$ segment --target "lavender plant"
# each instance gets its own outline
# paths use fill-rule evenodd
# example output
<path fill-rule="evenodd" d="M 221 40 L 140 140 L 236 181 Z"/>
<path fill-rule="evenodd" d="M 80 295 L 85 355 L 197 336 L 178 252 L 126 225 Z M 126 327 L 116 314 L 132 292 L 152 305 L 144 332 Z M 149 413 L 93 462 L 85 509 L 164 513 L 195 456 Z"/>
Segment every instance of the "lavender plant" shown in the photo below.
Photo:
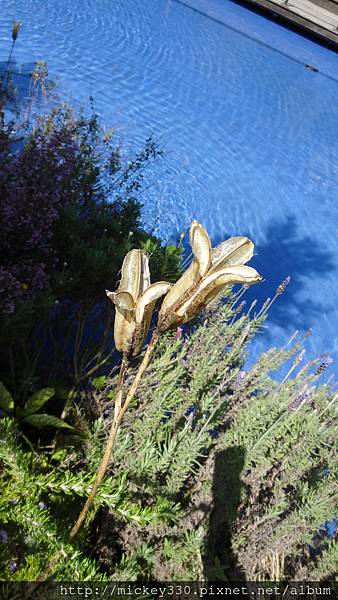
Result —
<path fill-rule="evenodd" d="M 230 238 L 212 250 L 209 237 L 205 229 L 194 220 L 190 229 L 190 238 L 194 259 L 189 268 L 170 290 L 170 284 L 162 281 L 151 285 L 147 257 L 144 253 L 134 250 L 129 252 L 124 260 L 120 285 L 117 293 L 106 292 L 116 306 L 115 325 L 114 331 L 116 347 L 123 355 L 115 401 L 114 416 L 104 454 L 97 472 L 96 480 L 84 507 L 70 533 L 71 539 L 77 534 L 88 513 L 107 468 L 120 424 L 137 390 L 161 334 L 183 322 L 188 322 L 198 314 L 202 307 L 208 305 L 221 291 L 226 286 L 238 283 L 252 284 L 261 280 L 261 276 L 252 268 L 242 265 L 252 258 L 254 246 L 251 241 L 243 237 Z M 129 363 L 129 356 L 140 352 L 147 335 L 156 301 L 165 294 L 157 324 L 143 359 L 125 398 L 123 398 L 123 387 Z M 45 575 L 49 573 L 54 563 L 47 568 Z"/>
<path fill-rule="evenodd" d="M 9 540 L 0 543 L 6 577 L 37 579 L 46 560 L 61 548 L 62 552 L 53 574 L 55 579 L 90 577 L 117 580 L 143 579 L 172 580 L 218 579 L 321 580 L 332 577 L 337 561 L 337 546 L 326 534 L 325 524 L 334 514 L 336 506 L 336 464 L 334 447 L 337 434 L 336 405 L 337 396 L 332 385 L 325 378 L 330 366 L 330 358 L 305 361 L 304 339 L 295 334 L 283 348 L 273 348 L 260 356 L 250 369 L 246 365 L 246 356 L 252 338 L 267 320 L 266 308 L 240 307 L 244 297 L 227 289 L 224 298 L 208 306 L 195 323 L 162 335 L 118 433 L 112 461 L 99 488 L 86 522 L 86 533 L 69 541 L 67 531 L 72 524 L 75 512 L 92 487 L 106 441 L 114 406 L 117 376 L 100 381 L 92 390 L 83 390 L 77 409 L 77 426 L 82 436 L 65 437 L 51 453 L 49 448 L 29 449 L 13 422 L 1 419 L 1 481 L 3 490 L 0 507 L 2 537 Z M 126 377 L 126 390 L 134 380 L 137 368 L 133 363 Z M 282 381 L 273 376 L 283 364 L 288 365 L 287 374 Z M 31 518 L 40 524 L 39 529 L 31 525 Z M 11 560 L 16 562 L 15 571 L 11 571 Z"/>

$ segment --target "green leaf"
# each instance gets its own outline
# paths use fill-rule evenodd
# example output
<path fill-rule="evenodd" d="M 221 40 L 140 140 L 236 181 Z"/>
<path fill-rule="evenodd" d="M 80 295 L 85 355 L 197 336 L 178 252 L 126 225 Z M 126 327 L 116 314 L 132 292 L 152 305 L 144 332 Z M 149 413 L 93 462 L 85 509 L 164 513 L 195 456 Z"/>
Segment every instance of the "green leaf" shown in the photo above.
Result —
<path fill-rule="evenodd" d="M 94 387 L 94 388 L 98 390 L 103 389 L 104 386 L 106 381 L 106 376 L 102 375 L 104 376 L 97 377 L 92 379 L 92 383 Z"/>
<path fill-rule="evenodd" d="M 64 448 L 58 450 L 54 453 L 53 454 L 51 458 L 56 461 L 60 462 L 66 458 L 68 453 L 66 449 Z"/>
<path fill-rule="evenodd" d="M 14 408 L 14 401 L 12 396 L 2 382 L 0 382 L 0 408 L 4 409 L 7 412 L 12 412 Z"/>
<path fill-rule="evenodd" d="M 60 428 L 75 429 L 64 421 L 52 415 L 41 413 L 43 414 L 35 414 L 24 417 L 24 421 L 32 426 L 41 428 L 44 427 L 53 427 Z"/>
<path fill-rule="evenodd" d="M 36 412 L 53 396 L 54 396 L 55 392 L 54 388 L 43 388 L 32 395 L 27 401 L 23 408 L 18 409 L 18 416 L 24 416 L 29 415 Z"/>

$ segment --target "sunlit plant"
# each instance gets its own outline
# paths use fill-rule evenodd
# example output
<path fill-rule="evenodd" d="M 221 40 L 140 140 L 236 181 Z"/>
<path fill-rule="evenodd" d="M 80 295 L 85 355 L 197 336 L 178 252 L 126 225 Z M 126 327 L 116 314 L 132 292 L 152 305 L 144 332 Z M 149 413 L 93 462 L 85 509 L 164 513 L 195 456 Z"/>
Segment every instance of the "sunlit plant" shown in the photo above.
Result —
<path fill-rule="evenodd" d="M 147 254 L 140 250 L 132 250 L 125 257 L 122 268 L 120 284 L 116 292 L 106 291 L 107 295 L 114 303 L 116 308 L 114 334 L 116 347 L 123 355 L 115 400 L 115 408 L 111 426 L 103 457 L 97 471 L 94 484 L 79 517 L 70 532 L 71 539 L 77 534 L 88 513 L 107 468 L 121 422 L 135 394 L 155 348 L 162 333 L 194 318 L 227 287 L 239 283 L 250 285 L 262 280 L 261 275 L 254 269 L 245 265 L 253 256 L 254 245 L 247 237 L 233 237 L 225 241 L 213 249 L 207 232 L 197 221 L 193 221 L 190 230 L 190 242 L 194 258 L 191 264 L 174 286 L 162 281 L 151 285 Z M 149 328 L 153 311 L 157 300 L 166 294 L 150 341 L 131 386 L 123 399 L 125 377 L 129 364 L 130 357 L 138 355 L 142 350 Z M 39 580 L 45 579 L 53 569 L 57 561 L 57 555 L 49 564 Z"/>

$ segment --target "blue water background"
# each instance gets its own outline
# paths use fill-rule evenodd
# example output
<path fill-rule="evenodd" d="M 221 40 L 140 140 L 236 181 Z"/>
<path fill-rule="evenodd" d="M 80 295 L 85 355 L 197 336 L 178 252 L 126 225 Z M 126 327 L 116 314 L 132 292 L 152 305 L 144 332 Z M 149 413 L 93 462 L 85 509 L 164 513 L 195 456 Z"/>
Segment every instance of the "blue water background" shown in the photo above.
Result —
<path fill-rule="evenodd" d="M 250 290 L 248 300 L 258 297 L 259 303 L 272 294 L 284 276 L 291 275 L 289 288 L 270 313 L 269 328 L 255 343 L 251 359 L 268 346 L 284 343 L 295 329 L 314 331 L 307 344 L 309 358 L 324 352 L 336 358 L 333 368 L 337 373 L 338 337 L 337 284 L 338 264 L 338 55 L 331 51 L 229 0 L 43 0 L 0 1 L 0 61 L 5 60 L 10 46 L 11 26 L 14 17 L 24 23 L 13 55 L 23 72 L 27 72 L 35 60 L 46 59 L 52 80 L 58 77 L 60 95 L 77 106 L 89 107 L 89 95 L 94 97 L 96 109 L 107 128 L 114 127 L 116 139 L 123 141 L 125 159 L 142 147 L 145 139 L 151 134 L 165 152 L 146 176 L 143 215 L 145 225 L 168 242 L 176 240 L 195 217 L 207 228 L 214 245 L 230 235 L 246 234 L 256 242 L 256 255 L 252 263 L 267 279 Z M 305 69 L 306 63 L 316 66 L 318 73 Z"/>

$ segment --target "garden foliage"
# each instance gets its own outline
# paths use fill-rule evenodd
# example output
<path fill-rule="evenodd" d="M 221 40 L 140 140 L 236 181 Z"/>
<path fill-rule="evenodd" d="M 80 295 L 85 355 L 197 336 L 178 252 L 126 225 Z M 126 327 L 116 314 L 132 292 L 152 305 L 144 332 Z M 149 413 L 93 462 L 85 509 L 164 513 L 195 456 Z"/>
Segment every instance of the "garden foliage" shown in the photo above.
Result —
<path fill-rule="evenodd" d="M 325 580 L 333 577 L 337 564 L 337 546 L 333 536 L 326 535 L 336 510 L 336 396 L 330 383 L 324 381 L 328 358 L 305 362 L 303 343 L 296 334 L 285 347 L 264 352 L 250 369 L 246 365 L 247 348 L 255 334 L 262 330 L 271 301 L 254 314 L 254 303 L 246 313 L 242 290 L 215 302 L 191 324 L 163 334 L 119 431 L 113 456 L 83 529 L 71 543 L 68 534 L 93 484 L 113 414 L 117 380 L 116 355 L 112 341 L 113 306 L 105 297 L 105 288 L 116 289 L 123 257 L 132 248 L 143 248 L 149 255 L 153 280 L 176 281 L 180 272 L 181 246 L 165 246 L 141 227 L 141 206 L 137 196 L 141 188 L 144 168 L 161 154 L 151 139 L 131 162 L 125 166 L 111 132 L 103 132 L 93 110 L 91 117 L 77 116 L 68 106 L 60 106 L 23 124 L 23 120 L 6 121 L 5 105 L 16 92 L 3 77 L 0 82 L 0 547 L 1 579 L 35 580 L 55 553 L 62 551 L 53 576 L 59 580 L 130 580 L 151 578 L 160 580 L 295 579 Z M 126 380 L 126 390 L 134 377 L 139 361 L 133 358 Z M 45 67 L 40 65 L 32 85 L 38 80 L 45 92 Z M 11 56 L 20 27 L 13 25 Z M 287 373 L 282 381 L 274 375 L 284 364 Z M 284 292 L 288 280 L 277 289 L 277 296 Z"/>
<path fill-rule="evenodd" d="M 337 559 L 337 545 L 325 535 L 324 523 L 334 514 L 336 503 L 335 481 L 336 467 L 334 448 L 337 431 L 333 393 L 328 384 L 316 382 L 325 373 L 327 361 L 305 361 L 301 343 L 295 336 L 286 347 L 264 352 L 250 370 L 242 370 L 247 346 L 266 318 L 265 308 L 256 314 L 240 312 L 242 305 L 231 294 L 226 301 L 212 305 L 190 331 L 167 334 L 163 337 L 120 431 L 108 474 L 98 492 L 86 529 L 71 546 L 65 533 L 73 524 L 83 497 L 87 495 L 104 446 L 105 435 L 113 410 L 116 378 L 97 378 L 90 388 L 78 393 L 78 402 L 70 417 L 77 432 L 66 431 L 52 450 L 27 443 L 13 420 L 1 420 L 2 501 L 0 510 L 3 531 L 8 538 L 1 545 L 3 563 L 8 577 L 34 579 L 50 555 L 62 546 L 66 557 L 59 562 L 55 576 L 60 579 L 90 578 L 124 580 L 155 578 L 160 580 L 229 579 L 325 579 L 333 576 Z M 285 362 L 290 370 L 281 383 L 270 376 Z"/>
<path fill-rule="evenodd" d="M 136 196 L 142 185 L 143 171 L 149 163 L 161 154 L 151 139 L 147 140 L 143 149 L 129 164 L 123 166 L 120 148 L 114 145 L 109 134 L 102 132 L 95 114 L 88 118 L 75 116 L 69 107 L 61 106 L 31 121 L 29 128 L 20 129 L 20 121 L 9 126 L 3 110 L 0 116 L 0 332 L 1 380 L 10 390 L 17 404 L 21 404 L 41 386 L 55 387 L 56 396 L 62 400 L 71 393 L 74 386 L 107 363 L 113 352 L 111 329 L 112 309 L 105 297 L 104 288 L 116 285 L 123 257 L 131 247 L 141 247 L 149 251 L 152 271 L 157 278 L 175 279 L 179 272 L 181 249 L 176 245 L 163 246 L 158 239 L 144 231 L 141 226 L 141 205 Z"/>

